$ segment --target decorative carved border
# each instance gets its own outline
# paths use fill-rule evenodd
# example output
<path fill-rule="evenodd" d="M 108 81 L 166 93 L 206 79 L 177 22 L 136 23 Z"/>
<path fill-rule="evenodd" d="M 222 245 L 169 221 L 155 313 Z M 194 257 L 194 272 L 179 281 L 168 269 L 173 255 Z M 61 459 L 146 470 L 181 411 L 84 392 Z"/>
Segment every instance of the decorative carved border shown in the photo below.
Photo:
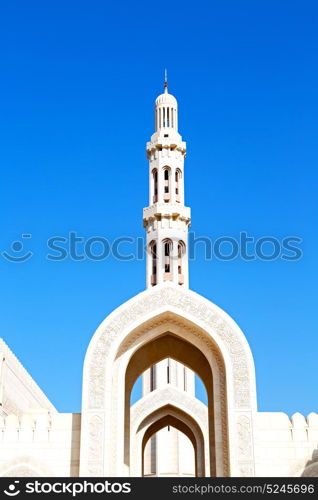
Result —
<path fill-rule="evenodd" d="M 184 311 L 191 314 L 212 329 L 225 345 L 231 358 L 233 369 L 233 385 L 235 405 L 237 409 L 245 409 L 250 407 L 250 396 L 248 365 L 244 347 L 231 327 L 207 301 L 203 301 L 181 289 L 166 286 L 143 296 L 119 312 L 109 323 L 99 338 L 92 354 L 89 372 L 89 397 L 88 408 L 103 408 L 103 403 L 105 376 L 105 360 L 110 349 L 112 343 L 122 331 L 139 318 L 143 317 L 145 313 L 154 312 L 166 305 L 175 307 L 180 310 L 180 316 Z"/>

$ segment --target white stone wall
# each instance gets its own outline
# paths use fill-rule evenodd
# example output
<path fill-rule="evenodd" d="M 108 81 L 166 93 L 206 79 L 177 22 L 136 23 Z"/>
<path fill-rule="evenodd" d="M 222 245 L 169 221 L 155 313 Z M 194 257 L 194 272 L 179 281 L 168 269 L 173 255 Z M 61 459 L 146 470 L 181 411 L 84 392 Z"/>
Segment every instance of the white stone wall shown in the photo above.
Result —
<path fill-rule="evenodd" d="M 66 477 L 79 475 L 80 424 L 81 420 L 81 414 L 69 414 L 57 413 L 51 414 L 46 410 L 36 410 L 21 416 L 11 415 L 4 417 L 0 417 L 0 476 L 31 476 L 49 476 Z"/>
<path fill-rule="evenodd" d="M 154 439 L 150 439 L 145 449 L 144 458 L 144 465 L 145 475 L 168 476 L 195 476 L 195 467 L 194 450 L 191 442 L 184 434 L 172 427 L 168 428 L 166 427 L 155 434 Z M 194 397 L 195 393 L 195 376 L 193 371 L 172 359 L 165 359 L 144 372 L 142 378 L 143 396 L 156 389 L 161 389 L 173 387 Z M 154 380 L 150 383 L 151 376 Z M 169 371 L 169 382 L 168 379 L 168 369 Z"/>
<path fill-rule="evenodd" d="M 255 414 L 254 440 L 255 438 L 255 475 L 259 477 L 288 477 L 301 476 L 304 472 L 305 468 L 318 460 L 317 452 L 318 450 L 318 417 L 317 413 L 310 413 L 306 418 L 299 413 L 294 414 L 290 420 L 285 413 L 263 412 L 259 412 Z"/>

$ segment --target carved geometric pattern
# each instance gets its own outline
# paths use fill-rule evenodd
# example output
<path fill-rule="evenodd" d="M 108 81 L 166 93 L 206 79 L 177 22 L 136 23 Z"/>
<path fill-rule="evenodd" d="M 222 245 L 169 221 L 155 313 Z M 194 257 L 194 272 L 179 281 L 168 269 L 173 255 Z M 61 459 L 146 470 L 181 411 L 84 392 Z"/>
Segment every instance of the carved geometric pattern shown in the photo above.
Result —
<path fill-rule="evenodd" d="M 235 406 L 239 409 L 248 408 L 250 404 L 249 379 L 248 366 L 244 348 L 236 334 L 213 306 L 206 301 L 205 302 L 174 287 L 166 287 L 141 296 L 139 300 L 134 302 L 118 312 L 112 319 L 98 339 L 91 359 L 89 379 L 89 408 L 102 408 L 103 404 L 105 373 L 105 359 L 113 342 L 119 334 L 123 330 L 137 319 L 144 316 L 145 312 L 154 314 L 159 309 L 166 305 L 178 308 L 181 314 L 185 311 L 202 321 L 220 337 L 225 345 L 232 360 Z"/>
<path fill-rule="evenodd" d="M 231 360 L 233 375 L 233 392 L 235 409 L 246 409 L 251 407 L 250 376 L 247 357 L 244 344 L 228 322 L 224 319 L 217 306 L 191 292 L 184 290 L 172 285 L 166 285 L 152 290 L 144 292 L 113 314 L 110 320 L 106 321 L 104 328 L 97 339 L 90 357 L 88 369 L 88 401 L 84 402 L 83 410 L 104 410 L 105 385 L 108 355 L 114 342 L 124 330 L 135 324 L 146 315 L 155 318 L 146 322 L 144 329 L 136 327 L 136 333 L 132 335 L 122 342 L 119 353 L 126 351 L 146 330 L 162 323 L 159 318 L 164 306 L 173 307 L 182 319 L 183 313 L 191 314 L 201 324 L 203 328 L 189 328 L 192 334 L 206 344 L 208 352 L 212 352 L 218 365 L 220 376 L 220 398 L 222 419 L 223 469 L 225 475 L 229 475 L 229 456 L 226 381 L 225 369 L 223 360 L 213 341 L 204 333 L 204 329 L 213 331 L 216 336 L 220 338 Z M 90 474 L 96 473 L 93 463 L 97 466 L 97 462 L 102 463 L 103 444 L 99 444 L 95 459 L 90 458 Z M 164 321 L 177 322 L 174 314 L 165 313 Z M 248 469 L 249 464 L 245 463 L 240 473 L 244 474 L 251 473 Z M 116 429 L 113 429 L 112 435 L 116 436 Z M 112 454 L 111 461 L 116 458 Z M 186 328 L 183 322 L 181 328 Z"/>

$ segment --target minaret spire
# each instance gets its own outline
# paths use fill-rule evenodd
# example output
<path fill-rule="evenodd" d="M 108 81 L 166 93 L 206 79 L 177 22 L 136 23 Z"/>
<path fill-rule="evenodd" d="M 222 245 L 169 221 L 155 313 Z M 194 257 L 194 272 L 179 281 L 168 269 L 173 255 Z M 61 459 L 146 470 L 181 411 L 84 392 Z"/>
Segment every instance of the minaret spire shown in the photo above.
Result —
<path fill-rule="evenodd" d="M 167 93 L 168 93 L 168 82 L 167 69 L 165 69 L 164 74 L 164 92 Z"/>

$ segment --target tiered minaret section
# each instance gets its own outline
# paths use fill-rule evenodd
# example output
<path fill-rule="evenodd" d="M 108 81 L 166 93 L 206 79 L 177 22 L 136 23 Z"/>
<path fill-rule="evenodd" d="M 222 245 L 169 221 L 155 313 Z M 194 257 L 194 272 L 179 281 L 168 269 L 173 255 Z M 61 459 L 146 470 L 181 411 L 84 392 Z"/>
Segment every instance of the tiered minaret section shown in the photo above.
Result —
<path fill-rule="evenodd" d="M 168 93 L 168 84 L 165 80 L 164 93 L 158 96 L 155 103 L 155 131 L 147 145 L 147 155 L 149 162 L 149 206 L 143 209 L 143 220 L 147 236 L 147 288 L 169 281 L 181 286 L 188 287 L 188 229 L 190 225 L 190 208 L 184 206 L 184 159 L 186 155 L 186 145 L 178 131 L 178 106 L 175 97 Z"/>

